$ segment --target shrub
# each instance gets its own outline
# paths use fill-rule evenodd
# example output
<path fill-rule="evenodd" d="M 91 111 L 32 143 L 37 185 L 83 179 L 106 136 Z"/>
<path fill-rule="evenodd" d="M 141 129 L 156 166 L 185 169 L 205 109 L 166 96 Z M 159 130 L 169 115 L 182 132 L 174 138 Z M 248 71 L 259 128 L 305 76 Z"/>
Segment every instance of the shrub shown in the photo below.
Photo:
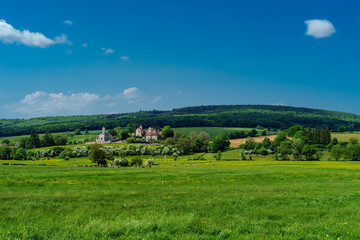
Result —
<path fill-rule="evenodd" d="M 263 155 L 267 155 L 268 154 L 268 150 L 264 147 L 263 147 L 259 149 L 258 152 L 259 154 Z"/>
<path fill-rule="evenodd" d="M 150 169 L 153 165 L 157 165 L 154 158 L 149 158 L 144 164 L 144 166 L 149 166 Z"/>
<path fill-rule="evenodd" d="M 142 161 L 141 157 L 136 157 L 130 160 L 131 167 L 132 166 L 136 166 L 138 167 L 142 166 L 143 161 Z"/>
<path fill-rule="evenodd" d="M 129 161 L 125 158 L 117 158 L 113 161 L 113 165 L 118 166 L 125 167 L 129 166 Z"/>

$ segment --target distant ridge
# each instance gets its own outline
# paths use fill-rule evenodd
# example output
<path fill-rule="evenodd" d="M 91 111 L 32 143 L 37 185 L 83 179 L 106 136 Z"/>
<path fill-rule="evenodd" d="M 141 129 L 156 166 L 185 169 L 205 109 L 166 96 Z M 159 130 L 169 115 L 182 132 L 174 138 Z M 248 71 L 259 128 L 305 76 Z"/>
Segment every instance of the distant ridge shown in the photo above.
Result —
<path fill-rule="evenodd" d="M 72 131 L 78 128 L 82 129 L 95 130 L 100 129 L 105 125 L 108 129 L 119 126 L 125 126 L 130 123 L 137 123 L 146 126 L 157 126 L 161 127 L 168 125 L 175 127 L 199 127 L 203 126 L 224 127 L 255 127 L 259 125 L 263 127 L 280 128 L 286 128 L 295 125 L 302 125 L 308 127 L 319 127 L 326 126 L 335 131 L 340 126 L 346 126 L 348 130 L 360 130 L 360 116 L 352 113 L 297 107 L 270 105 L 210 105 L 206 106 L 198 106 L 179 108 L 167 111 L 154 110 L 150 111 L 140 111 L 132 113 L 90 115 L 42 117 L 27 119 L 0 119 L 0 136 L 4 136 L 28 134 L 33 128 L 39 133 L 43 133 L 47 131 L 56 132 Z"/>

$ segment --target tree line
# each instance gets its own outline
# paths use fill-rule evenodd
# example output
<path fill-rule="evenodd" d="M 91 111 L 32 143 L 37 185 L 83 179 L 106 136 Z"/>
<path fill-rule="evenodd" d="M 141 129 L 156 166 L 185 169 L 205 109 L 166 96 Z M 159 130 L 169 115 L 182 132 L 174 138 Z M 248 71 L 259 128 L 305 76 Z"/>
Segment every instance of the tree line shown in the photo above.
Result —
<path fill-rule="evenodd" d="M 9 136 L 30 134 L 31 130 L 35 129 L 38 133 L 74 131 L 76 129 L 87 130 L 95 130 L 105 126 L 109 128 L 114 128 L 118 126 L 126 127 L 127 125 L 136 123 L 145 126 L 156 126 L 163 127 L 169 125 L 173 127 L 240 127 L 255 128 L 260 125 L 266 128 L 279 128 L 286 129 L 292 126 L 297 125 L 314 128 L 320 128 L 327 125 L 333 131 L 341 130 L 344 126 L 347 131 L 360 130 L 360 116 L 354 114 L 312 109 L 280 106 L 260 105 L 222 105 L 218 106 L 203 106 L 182 108 L 169 111 L 141 111 L 132 113 L 101 115 L 77 116 L 51 117 L 47 117 L 27 119 L 0 119 L 0 136 Z"/>

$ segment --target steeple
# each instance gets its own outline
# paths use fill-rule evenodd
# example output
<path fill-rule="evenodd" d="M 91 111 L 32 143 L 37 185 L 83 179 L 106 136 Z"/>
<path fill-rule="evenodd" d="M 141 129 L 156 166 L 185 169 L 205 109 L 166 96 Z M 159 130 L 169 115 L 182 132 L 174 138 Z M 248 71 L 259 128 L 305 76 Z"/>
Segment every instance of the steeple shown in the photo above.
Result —
<path fill-rule="evenodd" d="M 102 133 L 105 134 L 106 130 L 104 126 L 102 129 Z"/>

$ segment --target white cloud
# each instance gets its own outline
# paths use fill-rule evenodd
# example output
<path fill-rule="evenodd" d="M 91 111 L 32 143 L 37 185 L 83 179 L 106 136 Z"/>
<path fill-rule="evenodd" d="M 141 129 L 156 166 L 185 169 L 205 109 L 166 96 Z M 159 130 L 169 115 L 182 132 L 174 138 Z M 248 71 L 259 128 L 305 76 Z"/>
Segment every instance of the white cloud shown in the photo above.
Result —
<path fill-rule="evenodd" d="M 81 43 L 82 47 L 86 48 L 87 46 L 88 48 L 88 44 L 86 43 L 82 43 L 82 45 Z"/>
<path fill-rule="evenodd" d="M 336 30 L 332 23 L 329 21 L 325 19 L 321 20 L 322 19 L 314 19 L 310 20 L 304 21 L 307 26 L 307 30 L 306 35 L 312 36 L 316 38 L 322 38 L 331 36 L 332 34 L 336 32 Z"/>
<path fill-rule="evenodd" d="M 69 55 L 73 53 L 73 50 L 70 49 L 66 51 L 65 54 Z"/>
<path fill-rule="evenodd" d="M 162 96 L 158 96 L 152 101 L 152 105 L 154 105 L 154 104 L 162 99 Z"/>
<path fill-rule="evenodd" d="M 26 95 L 20 102 L 11 105 L 5 106 L 5 109 L 8 110 L 19 113 L 32 116 L 37 115 L 57 115 L 78 114 L 82 114 L 86 113 L 89 106 L 93 103 L 99 101 L 100 97 L 99 95 L 85 92 L 85 93 L 70 94 L 68 95 L 61 93 L 49 93 L 41 91 L 37 91 L 37 92 Z"/>
<path fill-rule="evenodd" d="M 4 106 L 3 107 L 7 116 L 15 116 L 28 117 L 43 116 L 66 115 L 75 115 L 90 114 L 112 112 L 114 111 L 119 112 L 131 112 L 146 108 L 150 108 L 163 98 L 160 96 L 152 96 L 144 93 L 135 87 L 130 87 L 117 94 L 101 96 L 99 94 L 84 92 L 67 94 L 62 92 L 56 93 L 52 93 L 41 91 L 37 91 L 27 95 L 21 100 L 15 103 Z"/>
<path fill-rule="evenodd" d="M 123 97 L 127 100 L 129 104 L 134 102 L 138 100 L 139 100 L 140 94 L 140 93 L 139 89 L 135 87 L 130 87 L 132 88 L 125 89 L 123 92 Z"/>
<path fill-rule="evenodd" d="M 130 59 L 129 56 L 121 55 L 121 57 L 120 58 L 125 61 Z"/>
<path fill-rule="evenodd" d="M 65 20 L 64 23 L 70 25 L 74 24 L 73 23 L 73 22 L 69 20 Z"/>
<path fill-rule="evenodd" d="M 4 19 L 0 19 L 0 41 L 1 41 L 7 44 L 18 43 L 23 44 L 27 46 L 45 48 L 57 44 L 65 44 L 63 43 L 72 44 L 67 38 L 67 36 L 63 34 L 53 39 L 49 39 L 41 33 L 37 32 L 31 32 L 28 30 L 22 30 L 15 29 L 12 25 L 8 24 Z"/>
<path fill-rule="evenodd" d="M 111 54 L 114 53 L 114 50 L 109 48 L 101 48 L 101 50 L 103 50 L 105 55 Z"/>

